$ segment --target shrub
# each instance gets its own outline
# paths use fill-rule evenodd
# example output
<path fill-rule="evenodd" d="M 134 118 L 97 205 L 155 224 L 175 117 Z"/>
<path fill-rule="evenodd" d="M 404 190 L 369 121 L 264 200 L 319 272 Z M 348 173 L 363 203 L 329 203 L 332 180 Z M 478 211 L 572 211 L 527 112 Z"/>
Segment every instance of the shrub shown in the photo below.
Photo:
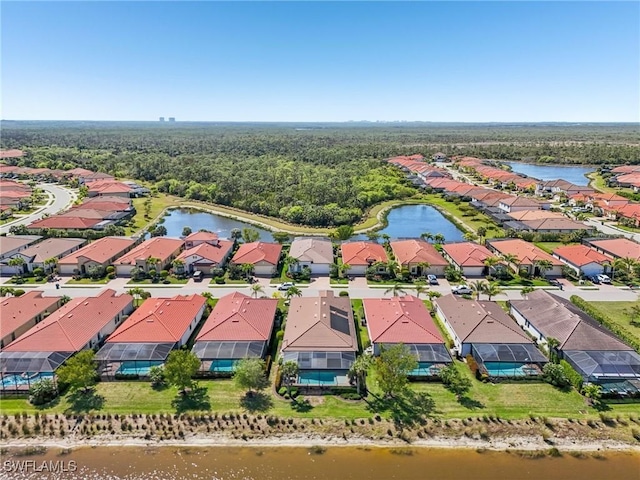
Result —
<path fill-rule="evenodd" d="M 225 280 L 223 276 L 216 276 L 214 280 L 216 284 L 225 284 Z"/>
<path fill-rule="evenodd" d="M 165 384 L 165 380 L 164 367 L 162 366 L 152 366 L 149 371 L 149 376 L 152 386 L 160 386 Z"/>
<path fill-rule="evenodd" d="M 41 405 L 49 402 L 58 396 L 58 390 L 52 379 L 44 378 L 34 383 L 31 388 L 30 392 L 29 401 L 34 405 Z"/>
<path fill-rule="evenodd" d="M 548 363 L 543 367 L 544 376 L 545 380 L 549 383 L 559 388 L 565 388 L 570 387 L 571 383 L 565 372 L 564 368 L 560 364 Z"/>
<path fill-rule="evenodd" d="M 570 383 L 579 391 L 582 387 L 583 383 L 583 379 L 581 375 L 565 360 L 561 360 L 560 363 L 564 370 L 564 372 Z"/>
<path fill-rule="evenodd" d="M 345 290 L 341 290 L 339 293 L 340 298 L 341 297 L 345 297 L 349 296 L 349 295 L 348 291 Z"/>

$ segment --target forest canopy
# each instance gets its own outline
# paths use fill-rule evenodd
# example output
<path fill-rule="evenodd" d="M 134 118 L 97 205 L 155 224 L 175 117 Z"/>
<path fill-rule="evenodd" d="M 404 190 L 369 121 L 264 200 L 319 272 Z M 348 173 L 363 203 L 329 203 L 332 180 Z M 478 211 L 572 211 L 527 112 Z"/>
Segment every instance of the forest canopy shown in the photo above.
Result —
<path fill-rule="evenodd" d="M 401 172 L 385 163 L 384 159 L 392 156 L 420 153 L 428 157 L 437 151 L 495 159 L 588 164 L 640 163 L 639 130 L 636 124 L 541 125 L 387 124 L 240 124 L 109 122 L 22 122 L 2 121 L 2 149 L 19 148 L 29 154 L 16 162 L 21 165 L 45 168 L 68 169 L 78 166 L 115 175 L 120 178 L 132 178 L 155 183 L 159 191 L 191 199 L 231 206 L 252 212 L 281 218 L 294 223 L 316 226 L 331 226 L 354 223 L 361 218 L 367 208 L 384 200 L 404 198 L 417 192 Z"/>

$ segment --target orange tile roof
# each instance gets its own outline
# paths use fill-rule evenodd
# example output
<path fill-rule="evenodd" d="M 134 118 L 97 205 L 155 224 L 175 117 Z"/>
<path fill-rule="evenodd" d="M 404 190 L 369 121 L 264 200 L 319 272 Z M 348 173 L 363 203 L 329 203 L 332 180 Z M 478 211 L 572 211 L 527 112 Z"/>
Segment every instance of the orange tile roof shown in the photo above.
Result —
<path fill-rule="evenodd" d="M 548 260 L 555 266 L 560 266 L 564 265 L 561 261 L 545 252 L 536 246 L 521 239 L 507 239 L 505 240 L 492 240 L 487 242 L 500 253 L 504 255 L 507 254 L 512 254 L 517 257 L 520 265 L 531 265 L 534 261 Z"/>
<path fill-rule="evenodd" d="M 599 264 L 611 262 L 611 259 L 597 251 L 584 245 L 571 245 L 557 248 L 553 252 L 556 256 L 567 261 L 572 264 L 579 267 L 592 263 L 597 263 Z"/>
<path fill-rule="evenodd" d="M 158 258 L 163 264 L 184 245 L 184 241 L 179 239 L 160 237 L 155 237 L 145 241 L 128 252 L 116 260 L 113 264 L 122 265 L 136 265 L 136 260 L 143 259 L 147 259 L 151 257 Z"/>
<path fill-rule="evenodd" d="M 101 222 L 102 222 L 102 217 L 96 218 L 88 218 L 57 215 L 36 221 L 28 225 L 28 229 L 40 229 L 44 228 L 57 229 L 90 229 Z"/>
<path fill-rule="evenodd" d="M 216 246 L 206 243 L 202 243 L 196 246 L 181 252 L 176 259 L 184 260 L 191 256 L 198 256 L 215 263 L 220 264 L 233 247 L 234 243 L 233 241 L 219 240 Z"/>
<path fill-rule="evenodd" d="M 188 296 L 178 295 L 171 298 L 148 298 L 107 339 L 107 343 L 170 343 L 179 342 L 186 332 L 193 320 L 202 315 L 207 300 L 200 295 L 193 294 Z"/>
<path fill-rule="evenodd" d="M 58 308 L 58 303 L 61 297 L 43 297 L 43 291 L 30 291 L 18 297 L 8 297 L 2 298 L 0 303 L 1 333 L 3 337 L 14 332 L 30 320 L 40 314 L 47 312 L 51 313 Z"/>
<path fill-rule="evenodd" d="M 424 303 L 416 297 L 410 295 L 402 297 L 373 299 L 369 298 L 363 300 L 364 311 L 371 341 L 375 343 L 390 343 L 423 344 L 443 343 L 443 339 L 430 314 Z"/>
<path fill-rule="evenodd" d="M 390 242 L 391 248 L 396 259 L 400 265 L 406 265 L 412 263 L 417 263 L 426 262 L 433 266 L 446 266 L 448 263 L 436 249 L 433 245 L 424 241 L 415 239 L 395 241 Z"/>
<path fill-rule="evenodd" d="M 3 351 L 22 352 L 77 352 L 84 348 L 92 338 L 96 336 L 112 319 L 132 305 L 133 297 L 126 294 L 117 295 L 114 290 L 106 289 L 96 297 L 78 297 L 73 299 L 6 347 Z"/>
<path fill-rule="evenodd" d="M 463 242 L 459 243 L 444 244 L 443 249 L 456 264 L 462 267 L 477 267 L 484 266 L 484 261 L 488 258 L 494 256 L 485 246 L 470 242 Z"/>
<path fill-rule="evenodd" d="M 549 210 L 524 210 L 520 211 L 512 212 L 506 215 L 515 220 L 521 221 L 538 220 L 552 218 L 567 218 L 562 214 L 557 212 L 553 212 Z"/>
<path fill-rule="evenodd" d="M 282 249 L 282 245 L 275 243 L 268 243 L 259 241 L 257 242 L 247 243 L 240 245 L 232 260 L 233 263 L 238 264 L 256 264 L 260 262 L 265 262 L 275 266 L 278 263 Z"/>
<path fill-rule="evenodd" d="M 79 257 L 84 257 L 89 259 L 98 263 L 103 263 L 123 252 L 135 244 L 137 240 L 125 237 L 104 237 L 93 242 L 86 246 L 59 260 L 58 264 L 77 264 Z"/>
<path fill-rule="evenodd" d="M 185 238 L 185 242 L 202 241 L 209 241 L 216 240 L 219 238 L 218 234 L 212 232 L 204 231 L 197 231 L 199 232 L 194 232 L 189 235 Z"/>
<path fill-rule="evenodd" d="M 590 241 L 589 243 L 595 247 L 598 248 L 611 255 L 618 258 L 631 258 L 640 261 L 640 244 L 637 243 L 625 238 L 616 238 L 614 239 L 610 239 Z"/>
<path fill-rule="evenodd" d="M 640 172 L 633 172 L 635 173 L 631 173 L 623 175 L 618 176 L 616 179 L 619 183 L 622 183 L 632 185 L 638 187 L 640 187 Z"/>
<path fill-rule="evenodd" d="M 278 300 L 266 298 L 254 299 L 239 292 L 234 292 L 220 298 L 198 335 L 195 341 L 263 341 L 268 342 L 273 328 Z"/>
<path fill-rule="evenodd" d="M 357 241 L 359 242 L 349 242 L 341 244 L 341 250 L 343 263 L 353 266 L 360 265 L 369 265 L 370 263 L 381 262 L 387 262 L 388 258 L 383 246 L 379 244 L 371 242 Z"/>
<path fill-rule="evenodd" d="M 122 182 L 111 180 L 97 180 L 87 184 L 90 193 L 104 194 L 109 193 L 128 193 L 133 190 L 130 186 Z"/>

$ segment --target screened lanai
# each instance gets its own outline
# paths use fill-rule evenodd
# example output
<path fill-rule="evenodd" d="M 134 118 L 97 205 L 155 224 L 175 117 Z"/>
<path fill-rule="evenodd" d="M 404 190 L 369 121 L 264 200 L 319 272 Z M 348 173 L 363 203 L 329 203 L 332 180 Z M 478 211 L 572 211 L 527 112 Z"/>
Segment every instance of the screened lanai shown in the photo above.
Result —
<path fill-rule="evenodd" d="M 635 379 L 640 379 L 640 355 L 634 351 L 630 350 L 625 350 L 621 351 L 563 351 L 564 358 L 583 376 L 586 382 L 598 383 L 604 380 Z"/>
<path fill-rule="evenodd" d="M 409 349 L 418 359 L 418 368 L 409 373 L 410 376 L 437 376 L 441 370 L 447 366 L 452 360 L 445 344 L 434 343 L 432 344 L 405 344 Z M 382 344 L 383 348 L 389 348 L 395 344 Z"/>
<path fill-rule="evenodd" d="M 152 366 L 160 366 L 165 362 L 170 352 L 176 345 L 176 343 L 106 343 L 95 356 L 98 363 L 100 375 L 107 378 L 115 378 L 116 375 L 130 375 L 147 376 Z"/>
<path fill-rule="evenodd" d="M 542 374 L 542 368 L 548 361 L 546 357 L 538 350 L 534 344 L 502 344 L 492 343 L 482 344 L 474 343 L 471 347 L 471 353 L 476 361 L 481 372 L 491 377 L 512 377 L 537 376 Z"/>
<path fill-rule="evenodd" d="M 14 352 L 6 352 L 0 352 L 0 373 L 1 389 L 4 391 L 28 391 L 36 381 L 46 378 L 55 379 L 54 374 L 55 370 L 76 352 L 22 352 L 18 351 Z"/>
<path fill-rule="evenodd" d="M 353 364 L 356 356 L 355 352 L 328 352 L 291 351 L 283 353 L 283 362 L 293 361 L 298 364 L 299 370 L 298 377 L 296 381 L 297 385 L 320 386 L 348 386 L 350 385 L 347 373 Z"/>
<path fill-rule="evenodd" d="M 201 361 L 201 370 L 216 373 L 224 373 L 229 374 L 233 372 L 235 363 L 239 360 L 245 358 L 262 358 L 265 353 L 266 346 L 266 342 L 262 341 L 198 341 L 194 344 L 193 351 Z"/>

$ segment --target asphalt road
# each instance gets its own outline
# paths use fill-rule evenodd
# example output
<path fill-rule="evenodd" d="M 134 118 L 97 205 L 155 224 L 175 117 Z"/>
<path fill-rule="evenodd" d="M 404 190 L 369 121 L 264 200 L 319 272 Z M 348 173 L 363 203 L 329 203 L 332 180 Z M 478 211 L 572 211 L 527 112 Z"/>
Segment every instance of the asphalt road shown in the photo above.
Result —
<path fill-rule="evenodd" d="M 69 208 L 77 198 L 76 192 L 56 184 L 39 184 L 38 187 L 44 190 L 48 193 L 49 197 L 47 204 L 36 211 L 28 215 L 22 216 L 13 221 L 0 226 L 0 234 L 4 233 L 8 233 L 11 226 L 18 225 L 27 225 L 41 218 L 46 214 L 52 215 L 57 213 L 61 210 Z"/>

